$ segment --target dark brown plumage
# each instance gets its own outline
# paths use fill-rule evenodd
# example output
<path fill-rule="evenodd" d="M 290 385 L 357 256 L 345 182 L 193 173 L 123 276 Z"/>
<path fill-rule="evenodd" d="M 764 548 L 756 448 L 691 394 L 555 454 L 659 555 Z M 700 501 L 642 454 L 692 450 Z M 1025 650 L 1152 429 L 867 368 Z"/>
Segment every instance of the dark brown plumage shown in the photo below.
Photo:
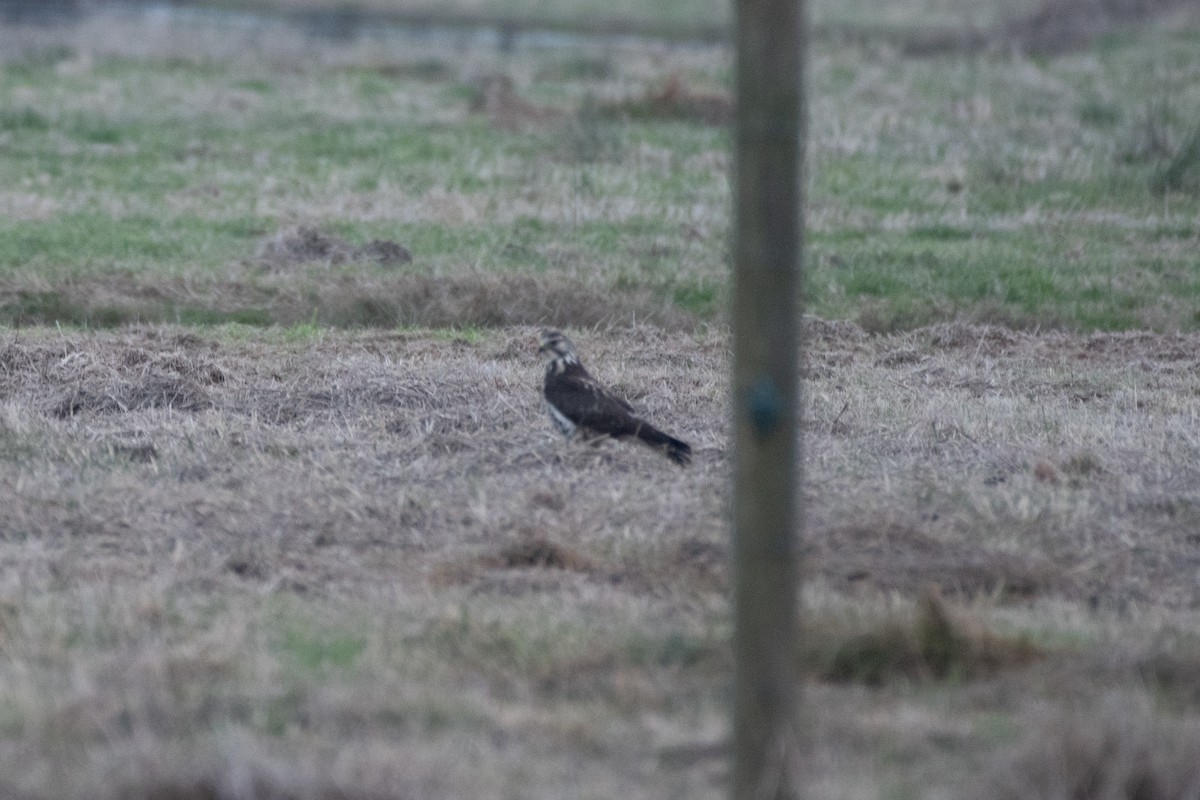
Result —
<path fill-rule="evenodd" d="M 564 435 L 570 437 L 578 431 L 587 438 L 611 437 L 616 439 L 635 438 L 647 446 L 659 450 L 676 463 L 687 466 L 691 458 L 691 449 L 688 444 L 665 433 L 637 416 L 633 408 L 594 379 L 582 365 L 570 340 L 559 331 L 546 329 L 541 332 L 539 351 L 548 358 L 543 390 L 545 404 L 553 420 Z"/>

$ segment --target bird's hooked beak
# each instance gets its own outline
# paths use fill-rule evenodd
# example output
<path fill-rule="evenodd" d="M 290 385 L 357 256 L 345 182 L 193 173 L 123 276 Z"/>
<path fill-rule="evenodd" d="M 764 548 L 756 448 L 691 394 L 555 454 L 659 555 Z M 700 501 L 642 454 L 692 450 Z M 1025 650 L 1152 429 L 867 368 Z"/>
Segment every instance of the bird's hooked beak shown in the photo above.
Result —
<path fill-rule="evenodd" d="M 555 352 L 551 344 L 557 339 L 548 329 L 539 332 L 537 336 L 538 348 L 538 353 L 542 355 L 551 354 Z"/>

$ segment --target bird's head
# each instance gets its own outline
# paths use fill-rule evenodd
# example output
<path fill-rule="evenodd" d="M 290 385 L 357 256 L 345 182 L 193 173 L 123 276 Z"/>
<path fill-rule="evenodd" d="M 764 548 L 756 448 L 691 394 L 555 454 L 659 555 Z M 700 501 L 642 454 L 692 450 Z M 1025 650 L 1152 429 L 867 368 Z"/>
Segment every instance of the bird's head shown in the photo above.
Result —
<path fill-rule="evenodd" d="M 543 354 L 548 360 L 556 360 L 561 359 L 570 363 L 579 361 L 574 346 L 566 336 L 557 330 L 549 329 L 543 329 L 539 336 L 539 353 Z"/>

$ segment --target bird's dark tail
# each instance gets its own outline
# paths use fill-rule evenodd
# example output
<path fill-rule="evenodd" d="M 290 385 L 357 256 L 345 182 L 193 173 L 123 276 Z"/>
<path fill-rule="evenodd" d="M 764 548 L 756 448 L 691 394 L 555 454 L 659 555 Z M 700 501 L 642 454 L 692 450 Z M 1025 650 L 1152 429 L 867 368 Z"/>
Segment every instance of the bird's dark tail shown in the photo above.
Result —
<path fill-rule="evenodd" d="M 661 451 L 672 461 L 682 466 L 687 466 L 691 460 L 692 449 L 688 444 L 665 433 L 643 422 L 636 431 L 636 437 L 647 446 Z"/>

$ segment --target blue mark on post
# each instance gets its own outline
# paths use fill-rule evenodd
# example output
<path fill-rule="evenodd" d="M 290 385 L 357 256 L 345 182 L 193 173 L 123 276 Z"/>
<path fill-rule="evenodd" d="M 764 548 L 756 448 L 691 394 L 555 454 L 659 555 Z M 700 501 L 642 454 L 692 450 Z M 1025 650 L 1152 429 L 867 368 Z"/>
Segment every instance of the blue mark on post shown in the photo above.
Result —
<path fill-rule="evenodd" d="M 762 438 L 769 436 L 779 424 L 783 403 L 779 392 L 771 378 L 761 374 L 749 389 L 747 397 L 747 409 L 749 413 L 751 424 L 756 434 Z"/>

